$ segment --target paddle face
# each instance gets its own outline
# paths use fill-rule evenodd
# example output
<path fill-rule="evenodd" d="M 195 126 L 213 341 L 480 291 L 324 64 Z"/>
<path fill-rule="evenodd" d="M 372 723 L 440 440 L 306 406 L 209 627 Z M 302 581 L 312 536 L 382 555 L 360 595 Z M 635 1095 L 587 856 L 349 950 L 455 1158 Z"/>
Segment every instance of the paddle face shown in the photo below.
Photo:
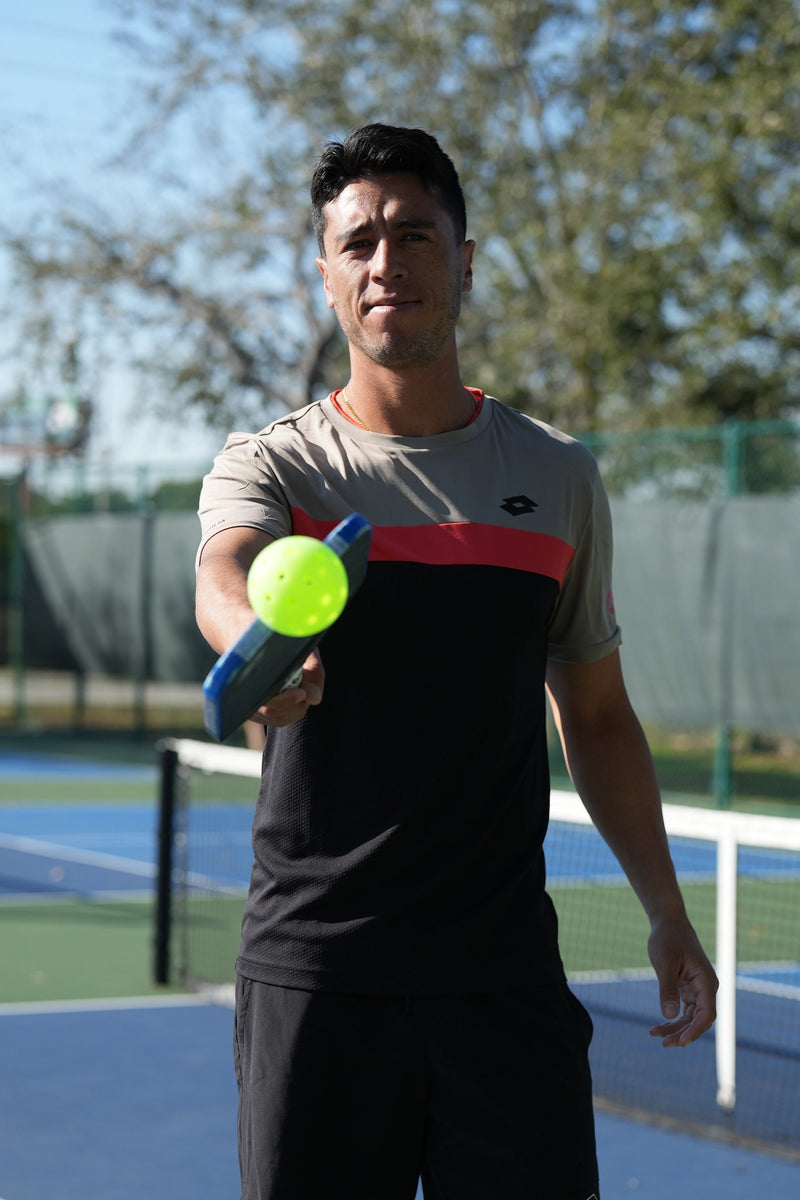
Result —
<path fill-rule="evenodd" d="M 265 702 L 296 682 L 301 665 L 325 632 L 303 637 L 294 637 L 278 633 L 257 618 L 232 647 L 217 660 L 203 683 L 204 720 L 207 732 L 220 741 L 225 740 Z M 348 577 L 348 598 L 356 592 L 365 577 L 372 530 L 370 523 L 358 514 L 352 514 L 333 529 L 323 541 L 342 559 Z"/>

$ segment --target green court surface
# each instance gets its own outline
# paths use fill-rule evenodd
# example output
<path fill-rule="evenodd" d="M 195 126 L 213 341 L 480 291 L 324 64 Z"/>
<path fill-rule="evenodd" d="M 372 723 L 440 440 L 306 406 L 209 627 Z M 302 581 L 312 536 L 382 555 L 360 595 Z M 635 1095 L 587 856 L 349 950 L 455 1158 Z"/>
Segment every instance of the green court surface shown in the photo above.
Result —
<path fill-rule="evenodd" d="M 153 983 L 154 901 L 152 880 L 144 879 L 136 893 L 110 897 L 36 894 L 34 887 L 19 888 L 14 877 L 2 880 L 0 895 L 0 1003 L 147 996 L 180 989 L 158 987 Z M 37 822 L 44 807 L 68 814 L 72 805 L 87 806 L 101 816 L 124 806 L 139 806 L 146 829 L 154 836 L 157 819 L 158 778 L 155 745 L 131 741 L 37 738 L 0 741 L 0 835 L 12 828 L 12 817 L 21 822 Z M 51 830 L 37 826 L 37 836 L 46 841 Z"/>
<path fill-rule="evenodd" d="M 649 964 L 646 949 L 649 930 L 647 919 L 632 890 L 624 881 L 617 886 L 605 886 L 602 893 L 603 936 L 599 938 L 597 927 L 598 894 L 587 887 L 552 886 L 551 893 L 559 918 L 561 952 L 568 974 L 597 970 L 620 970 L 644 968 Z M 796 922 L 786 919 L 786 914 L 800 913 L 800 879 L 742 877 L 738 885 L 737 951 L 741 962 L 796 961 L 800 952 L 800 929 Z M 716 882 L 682 883 L 682 890 L 689 914 L 703 945 L 713 949 L 716 936 Z"/>
<path fill-rule="evenodd" d="M 17 779 L 14 783 L 14 805 L 54 804 L 69 805 L 78 803 L 108 805 L 154 800 L 156 784 L 154 774 L 152 782 L 144 785 L 141 780 L 133 779 L 80 778 L 44 779 L 34 777 Z M 0 813 L 8 802 L 4 799 L 0 804 Z"/>
<path fill-rule="evenodd" d="M 65 901 L 54 904 L 8 905 L 0 908 L 0 956 L 4 965 L 0 978 L 0 1003 L 43 1000 L 87 999 L 147 995 L 180 989 L 157 987 L 152 981 L 153 965 L 153 902 L 132 900 L 115 902 Z"/>

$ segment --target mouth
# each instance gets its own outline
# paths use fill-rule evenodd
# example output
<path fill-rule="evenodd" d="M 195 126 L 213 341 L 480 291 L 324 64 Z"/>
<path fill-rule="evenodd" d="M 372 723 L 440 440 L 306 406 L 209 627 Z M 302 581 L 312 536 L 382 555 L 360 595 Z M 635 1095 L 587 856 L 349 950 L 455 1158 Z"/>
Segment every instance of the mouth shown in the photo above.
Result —
<path fill-rule="evenodd" d="M 386 314 L 405 311 L 418 306 L 418 301 L 414 300 L 403 300 L 399 298 L 385 298 L 377 301 L 368 301 L 365 306 L 368 313 Z"/>

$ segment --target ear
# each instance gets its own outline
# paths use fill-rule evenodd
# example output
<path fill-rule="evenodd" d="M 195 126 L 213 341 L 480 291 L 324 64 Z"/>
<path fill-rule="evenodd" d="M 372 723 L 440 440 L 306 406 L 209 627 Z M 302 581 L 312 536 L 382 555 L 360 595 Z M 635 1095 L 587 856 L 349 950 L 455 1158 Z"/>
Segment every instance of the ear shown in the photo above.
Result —
<path fill-rule="evenodd" d="M 329 308 L 333 309 L 335 306 L 329 278 L 326 260 L 322 257 L 317 257 L 316 263 L 322 275 L 324 288 L 327 302 Z"/>
<path fill-rule="evenodd" d="M 472 260 L 476 245 L 475 241 L 470 239 L 464 242 L 461 252 L 463 263 L 462 292 L 471 292 L 473 284 L 473 275 Z"/>

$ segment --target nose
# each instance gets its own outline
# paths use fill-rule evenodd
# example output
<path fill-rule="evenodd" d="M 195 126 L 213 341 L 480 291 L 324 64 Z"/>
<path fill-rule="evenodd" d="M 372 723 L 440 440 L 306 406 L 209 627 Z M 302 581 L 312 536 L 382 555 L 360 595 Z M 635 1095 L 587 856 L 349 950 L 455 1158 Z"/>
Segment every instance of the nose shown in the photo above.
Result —
<path fill-rule="evenodd" d="M 376 242 L 370 265 L 372 278 L 379 281 L 395 280 L 404 276 L 407 271 L 399 248 L 388 238 L 381 238 Z"/>

